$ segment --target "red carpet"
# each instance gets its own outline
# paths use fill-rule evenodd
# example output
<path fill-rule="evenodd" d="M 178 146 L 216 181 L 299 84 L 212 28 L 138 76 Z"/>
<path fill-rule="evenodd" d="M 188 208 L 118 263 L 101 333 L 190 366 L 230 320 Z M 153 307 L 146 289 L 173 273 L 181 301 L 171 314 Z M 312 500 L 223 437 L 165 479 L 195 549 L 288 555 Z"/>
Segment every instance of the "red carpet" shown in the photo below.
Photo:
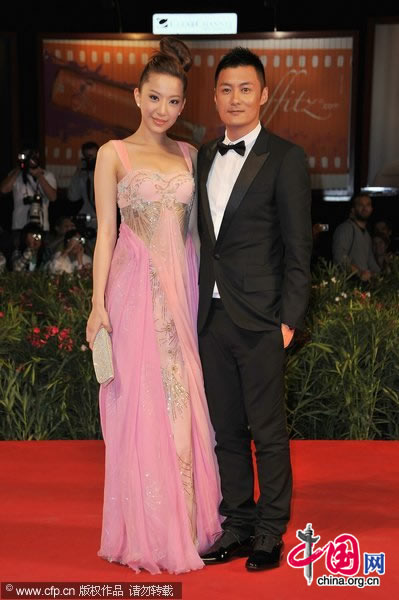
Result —
<path fill-rule="evenodd" d="M 100 441 L 45 441 L 41 442 L 0 442 L 1 489 L 0 494 L 0 581 L 5 582 L 13 581 L 138 582 L 182 582 L 184 600 L 236 600 L 257 598 L 275 600 L 378 598 L 392 599 L 397 597 L 399 586 L 399 442 L 298 441 L 291 444 L 294 476 L 294 492 L 291 521 L 285 539 L 286 553 L 301 542 L 295 536 L 297 529 L 305 529 L 307 522 L 312 523 L 315 534 L 321 536 L 319 547 L 343 533 L 350 533 L 358 538 L 362 560 L 358 576 L 363 575 L 363 553 L 385 553 L 385 574 L 380 576 L 380 587 L 320 587 L 315 583 L 318 577 L 328 573 L 324 557 L 313 565 L 314 578 L 311 586 L 307 586 L 303 569 L 290 568 L 285 557 L 281 567 L 270 572 L 247 573 L 244 568 L 245 558 L 180 576 L 135 574 L 126 567 L 109 563 L 97 557 L 101 520 L 104 446 Z"/>

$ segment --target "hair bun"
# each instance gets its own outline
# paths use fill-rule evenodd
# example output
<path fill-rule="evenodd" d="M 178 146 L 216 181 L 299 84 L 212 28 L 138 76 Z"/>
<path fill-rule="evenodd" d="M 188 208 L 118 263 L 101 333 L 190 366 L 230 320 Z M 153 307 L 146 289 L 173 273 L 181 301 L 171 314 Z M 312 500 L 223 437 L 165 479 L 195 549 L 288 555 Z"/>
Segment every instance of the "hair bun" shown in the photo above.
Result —
<path fill-rule="evenodd" d="M 188 72 L 192 65 L 192 58 L 189 50 L 185 43 L 178 39 L 173 37 L 165 37 L 160 40 L 160 51 L 165 54 L 172 56 L 180 63 L 184 71 Z"/>

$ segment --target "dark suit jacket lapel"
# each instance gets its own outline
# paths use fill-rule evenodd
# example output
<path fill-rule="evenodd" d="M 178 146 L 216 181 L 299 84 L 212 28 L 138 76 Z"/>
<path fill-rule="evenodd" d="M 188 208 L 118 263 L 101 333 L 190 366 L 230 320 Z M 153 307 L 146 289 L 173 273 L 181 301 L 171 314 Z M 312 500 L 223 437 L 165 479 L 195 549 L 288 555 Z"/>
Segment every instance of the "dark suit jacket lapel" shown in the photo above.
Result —
<path fill-rule="evenodd" d="M 255 177 L 267 159 L 270 153 L 267 151 L 269 135 L 263 127 L 260 133 L 240 172 L 232 191 L 226 207 L 218 236 L 216 242 L 216 247 L 221 243 L 232 220 L 235 214 Z"/>
<path fill-rule="evenodd" d="M 202 212 L 205 218 L 211 239 L 214 245 L 216 241 L 213 222 L 211 214 L 207 189 L 207 183 L 209 172 L 217 151 L 217 144 L 219 139 L 215 140 L 207 147 L 203 157 L 200 173 L 200 179 L 199 183 L 200 189 L 200 197 Z M 222 136 L 221 140 L 225 138 Z"/>

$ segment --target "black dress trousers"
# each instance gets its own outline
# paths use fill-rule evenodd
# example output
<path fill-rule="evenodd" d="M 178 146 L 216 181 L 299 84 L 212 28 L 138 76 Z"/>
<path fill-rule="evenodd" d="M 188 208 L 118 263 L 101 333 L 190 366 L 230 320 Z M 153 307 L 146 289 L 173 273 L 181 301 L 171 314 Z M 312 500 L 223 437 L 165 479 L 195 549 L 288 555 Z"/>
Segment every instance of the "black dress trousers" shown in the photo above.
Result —
<path fill-rule="evenodd" d="M 216 451 L 221 477 L 223 499 L 220 506 L 220 514 L 226 517 L 222 525 L 223 529 L 234 530 L 241 538 L 251 535 L 269 534 L 278 537 L 285 532 L 290 513 L 290 505 L 292 490 L 292 478 L 284 399 L 284 377 L 285 353 L 281 328 L 264 331 L 251 331 L 238 327 L 231 319 L 224 308 L 221 300 L 212 300 L 212 306 L 205 326 L 198 337 L 206 391 L 211 420 L 216 433 Z M 255 444 L 260 493 L 258 503 L 254 502 L 254 473 L 251 449 L 251 437 Z"/>

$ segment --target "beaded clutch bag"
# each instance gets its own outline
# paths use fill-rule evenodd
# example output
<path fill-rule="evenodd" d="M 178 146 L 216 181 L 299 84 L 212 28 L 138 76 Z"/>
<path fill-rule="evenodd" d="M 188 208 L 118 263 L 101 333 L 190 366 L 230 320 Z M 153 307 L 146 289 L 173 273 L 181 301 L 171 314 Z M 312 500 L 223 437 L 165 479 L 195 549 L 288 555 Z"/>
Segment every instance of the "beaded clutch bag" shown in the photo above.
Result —
<path fill-rule="evenodd" d="M 113 380 L 114 376 L 114 373 L 112 357 L 112 350 L 111 337 L 105 328 L 101 326 L 96 336 L 93 345 L 92 357 L 95 372 L 98 383 L 102 384 L 106 384 Z"/>

